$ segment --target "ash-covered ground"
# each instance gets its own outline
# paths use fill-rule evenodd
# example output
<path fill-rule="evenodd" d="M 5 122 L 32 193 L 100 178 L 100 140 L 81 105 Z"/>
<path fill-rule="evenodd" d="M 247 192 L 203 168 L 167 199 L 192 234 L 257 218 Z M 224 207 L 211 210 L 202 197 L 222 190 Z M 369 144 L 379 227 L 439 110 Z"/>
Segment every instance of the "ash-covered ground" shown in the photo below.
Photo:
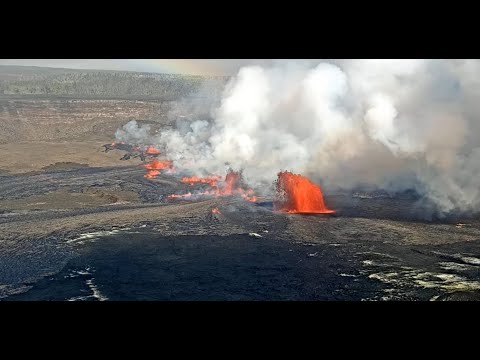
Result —
<path fill-rule="evenodd" d="M 349 193 L 325 195 L 326 204 L 338 211 L 335 215 L 295 215 L 272 211 L 272 199 L 259 198 L 256 204 L 234 196 L 198 199 L 193 201 L 167 199 L 168 194 L 186 192 L 193 189 L 175 174 L 163 174 L 154 179 L 144 179 L 145 171 L 140 162 L 130 162 L 130 166 L 94 167 L 71 163 L 60 163 L 35 172 L 20 174 L 0 173 L 0 297 L 4 300 L 319 300 L 480 300 L 480 221 L 476 218 L 429 221 L 418 219 L 420 210 L 414 199 Z M 220 213 L 211 213 L 215 207 Z"/>

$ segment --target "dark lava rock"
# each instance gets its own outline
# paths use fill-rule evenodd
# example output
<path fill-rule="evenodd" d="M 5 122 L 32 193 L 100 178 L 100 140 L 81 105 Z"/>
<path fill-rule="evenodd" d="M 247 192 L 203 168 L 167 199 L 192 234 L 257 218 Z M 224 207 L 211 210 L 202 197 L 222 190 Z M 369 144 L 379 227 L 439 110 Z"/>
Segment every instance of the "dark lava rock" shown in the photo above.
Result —
<path fill-rule="evenodd" d="M 456 292 L 439 296 L 436 300 L 439 301 L 479 301 L 480 299 L 480 292 L 474 292 L 458 291 L 460 292 Z"/>

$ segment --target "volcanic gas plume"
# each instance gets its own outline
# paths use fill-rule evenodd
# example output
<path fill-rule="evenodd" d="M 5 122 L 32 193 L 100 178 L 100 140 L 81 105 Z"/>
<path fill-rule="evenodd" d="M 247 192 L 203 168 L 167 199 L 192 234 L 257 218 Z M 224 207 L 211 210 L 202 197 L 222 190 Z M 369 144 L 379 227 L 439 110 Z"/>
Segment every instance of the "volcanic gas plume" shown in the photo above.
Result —
<path fill-rule="evenodd" d="M 322 192 L 320 186 L 313 183 L 307 178 L 301 175 L 294 174 L 287 171 L 279 173 L 275 184 L 276 186 L 276 198 L 274 204 L 274 210 L 283 212 L 294 213 L 334 213 L 334 211 L 329 209 L 325 206 Z"/>
<path fill-rule="evenodd" d="M 207 93 L 202 94 L 201 111 L 187 99 L 180 99 L 170 114 L 177 122 L 176 128 L 166 128 L 152 135 L 148 126 L 131 121 L 116 132 L 116 142 L 151 144 L 162 149 L 162 155 L 173 162 L 179 171 L 197 174 L 222 174 L 226 165 L 242 170 L 246 180 L 257 192 L 267 193 L 280 168 L 303 174 L 329 191 L 366 189 L 383 190 L 391 194 L 413 189 L 438 215 L 461 211 L 475 212 L 480 210 L 480 192 L 477 179 L 480 175 L 480 119 L 478 111 L 480 60 L 381 59 L 368 60 L 336 60 L 309 62 L 292 60 L 275 62 L 270 66 L 250 66 L 242 68 L 225 87 L 220 99 L 211 100 L 211 111 L 207 111 Z"/>

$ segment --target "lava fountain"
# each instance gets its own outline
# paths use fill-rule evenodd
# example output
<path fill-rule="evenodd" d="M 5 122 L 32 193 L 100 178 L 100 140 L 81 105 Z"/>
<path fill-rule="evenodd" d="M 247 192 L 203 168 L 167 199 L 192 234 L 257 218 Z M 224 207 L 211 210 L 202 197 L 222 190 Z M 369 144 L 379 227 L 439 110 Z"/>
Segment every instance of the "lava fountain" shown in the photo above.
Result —
<path fill-rule="evenodd" d="M 218 189 L 218 194 L 223 196 L 228 195 L 239 194 L 246 200 L 252 202 L 256 202 L 257 199 L 254 193 L 253 189 L 248 189 L 246 190 L 241 187 L 242 177 L 241 173 L 234 171 L 230 169 L 225 178 L 224 186 Z"/>
<path fill-rule="evenodd" d="M 276 198 L 274 202 L 274 210 L 277 211 L 292 213 L 313 213 L 324 214 L 333 213 L 336 211 L 328 209 L 325 205 L 322 192 L 320 186 L 313 183 L 305 176 L 294 174 L 287 171 L 279 173 L 275 183 L 276 191 Z"/>

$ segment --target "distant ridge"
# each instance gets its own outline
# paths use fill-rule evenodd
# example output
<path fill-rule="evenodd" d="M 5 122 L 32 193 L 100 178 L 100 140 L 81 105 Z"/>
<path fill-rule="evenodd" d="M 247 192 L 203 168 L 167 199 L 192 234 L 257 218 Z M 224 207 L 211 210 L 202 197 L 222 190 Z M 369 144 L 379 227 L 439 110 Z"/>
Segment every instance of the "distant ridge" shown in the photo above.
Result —
<path fill-rule="evenodd" d="M 178 74 L 126 71 L 58 68 L 30 66 L 0 65 L 0 95 L 13 95 L 20 96 L 24 95 L 63 96 L 132 97 L 142 96 L 171 100 L 194 93 L 199 90 L 202 85 L 208 82 L 213 89 L 221 89 L 230 77 L 223 76 L 182 75 Z"/>
<path fill-rule="evenodd" d="M 229 76 L 213 75 L 196 75 L 188 74 L 172 73 L 150 72 L 144 72 L 129 70 L 118 70 L 96 69 L 78 69 L 72 68 L 50 67 L 37 66 L 21 65 L 0 65 L 0 75 L 4 73 L 9 73 L 23 75 L 30 74 L 53 73 L 85 72 L 86 73 L 98 72 L 113 73 L 127 73 L 149 75 L 162 75 L 185 76 L 205 77 L 214 78 L 220 78 L 227 77 Z"/>

